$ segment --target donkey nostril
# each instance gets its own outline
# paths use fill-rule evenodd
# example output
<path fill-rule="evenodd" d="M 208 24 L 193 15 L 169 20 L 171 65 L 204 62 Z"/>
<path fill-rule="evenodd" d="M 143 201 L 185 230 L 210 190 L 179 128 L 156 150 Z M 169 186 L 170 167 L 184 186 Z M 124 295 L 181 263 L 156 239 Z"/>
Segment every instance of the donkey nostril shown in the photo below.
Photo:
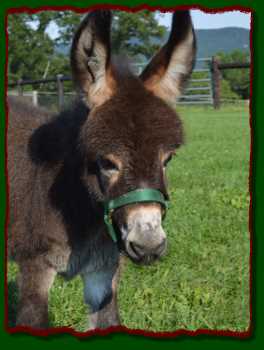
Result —
<path fill-rule="evenodd" d="M 133 252 L 136 256 L 141 258 L 147 254 L 153 254 L 159 256 L 164 250 L 166 246 L 166 239 L 163 239 L 161 243 L 154 248 L 154 247 L 148 249 L 148 248 L 139 244 L 134 242 L 130 242 L 130 247 Z"/>

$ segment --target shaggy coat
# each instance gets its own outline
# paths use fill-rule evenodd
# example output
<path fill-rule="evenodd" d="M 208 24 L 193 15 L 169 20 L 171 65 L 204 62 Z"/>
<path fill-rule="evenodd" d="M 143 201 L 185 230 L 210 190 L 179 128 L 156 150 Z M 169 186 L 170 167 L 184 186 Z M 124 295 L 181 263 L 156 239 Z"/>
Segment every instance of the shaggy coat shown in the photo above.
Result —
<path fill-rule="evenodd" d="M 139 188 L 150 188 L 159 190 L 168 198 L 165 165 L 183 141 L 182 123 L 174 110 L 167 103 L 177 98 L 184 82 L 191 73 L 195 50 L 195 42 L 189 11 L 179 11 L 174 14 L 171 34 L 167 43 L 154 58 L 139 77 L 114 64 L 111 58 L 110 32 L 111 16 L 110 11 L 94 11 L 86 16 L 73 39 L 71 58 L 73 76 L 84 97 L 72 107 L 54 116 L 42 109 L 31 106 L 18 99 L 12 98 L 8 99 L 8 177 L 10 194 L 9 199 L 11 217 L 8 244 L 10 256 L 19 264 L 19 289 L 20 295 L 17 319 L 17 324 L 35 327 L 48 327 L 48 291 L 57 273 L 69 279 L 81 273 L 84 284 L 84 297 L 91 310 L 91 328 L 106 327 L 120 324 L 116 301 L 116 288 L 120 251 L 138 263 L 150 263 L 165 252 L 165 234 L 161 226 L 161 207 L 157 203 L 129 205 L 114 212 L 113 220 L 118 239 L 117 244 L 112 241 L 103 220 L 103 204 L 107 200 Z"/>

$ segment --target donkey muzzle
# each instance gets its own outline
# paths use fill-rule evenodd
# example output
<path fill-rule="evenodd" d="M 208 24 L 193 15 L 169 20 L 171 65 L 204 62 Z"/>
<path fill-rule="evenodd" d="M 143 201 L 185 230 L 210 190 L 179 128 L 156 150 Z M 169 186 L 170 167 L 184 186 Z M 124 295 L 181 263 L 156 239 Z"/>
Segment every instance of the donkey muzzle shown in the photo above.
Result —
<path fill-rule="evenodd" d="M 127 231 L 124 238 L 125 238 L 126 251 L 130 258 L 135 262 L 147 264 L 159 258 L 165 254 L 167 244 L 166 235 L 161 225 L 161 210 L 160 205 L 156 204 L 144 206 L 143 204 L 138 206 L 130 212 L 127 218 Z"/>

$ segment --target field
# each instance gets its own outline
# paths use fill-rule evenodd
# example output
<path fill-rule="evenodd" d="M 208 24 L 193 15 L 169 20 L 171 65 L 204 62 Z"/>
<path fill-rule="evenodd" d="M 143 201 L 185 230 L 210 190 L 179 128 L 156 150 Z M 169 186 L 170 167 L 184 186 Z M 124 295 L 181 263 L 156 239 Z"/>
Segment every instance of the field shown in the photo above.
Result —
<path fill-rule="evenodd" d="M 249 254 L 250 250 L 248 224 L 249 193 L 248 186 L 250 143 L 250 134 L 248 106 L 228 107 L 215 111 L 210 107 L 180 107 L 179 111 L 185 126 L 186 142 L 168 167 L 171 203 L 164 226 L 168 235 L 169 245 L 168 254 L 160 262 L 148 267 L 138 267 L 128 261 L 124 267 L 119 289 L 119 302 L 123 324 L 130 328 L 157 331 L 174 331 L 182 328 L 191 330 L 202 329 L 245 331 L 249 325 Z M 58 277 L 50 293 L 50 320 L 53 327 L 70 326 L 78 330 L 85 330 L 87 326 L 87 318 L 86 307 L 83 302 L 81 280 L 78 278 L 66 283 Z M 14 320 L 17 296 L 15 283 L 16 267 L 10 263 L 8 276 L 9 284 L 9 317 L 11 325 Z"/>

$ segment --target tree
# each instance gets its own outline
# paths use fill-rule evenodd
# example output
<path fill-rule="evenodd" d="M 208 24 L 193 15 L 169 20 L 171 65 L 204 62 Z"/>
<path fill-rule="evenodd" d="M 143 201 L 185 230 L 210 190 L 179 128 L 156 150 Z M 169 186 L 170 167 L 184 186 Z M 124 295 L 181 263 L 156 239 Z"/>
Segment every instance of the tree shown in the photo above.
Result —
<path fill-rule="evenodd" d="M 72 40 L 74 34 L 84 15 L 85 14 L 79 14 L 72 11 L 58 11 L 56 17 L 54 21 L 58 27 L 58 36 L 55 41 L 57 46 L 58 45 L 62 45 L 66 47 L 70 47 Z"/>
<path fill-rule="evenodd" d="M 159 25 L 154 12 L 146 11 L 142 11 L 134 13 L 130 13 L 123 11 L 113 11 L 112 40 L 112 48 L 114 53 L 117 54 L 124 53 L 130 56 L 143 55 L 147 58 L 150 58 L 158 48 L 160 46 L 160 42 L 166 33 L 166 27 Z M 67 11 L 63 12 L 59 12 L 55 21 L 59 29 L 59 38 L 56 40 L 57 44 L 63 45 L 69 47 L 76 28 L 84 15 L 77 14 L 71 11 Z"/>
<path fill-rule="evenodd" d="M 42 77 L 47 67 L 49 61 L 53 53 L 54 46 L 52 41 L 46 32 L 47 27 L 51 20 L 49 14 L 44 12 L 35 15 L 25 14 L 13 14 L 8 16 L 8 73 L 12 80 L 25 79 L 36 79 Z"/>
<path fill-rule="evenodd" d="M 221 90 L 220 94 L 221 100 L 225 101 L 226 100 L 236 100 L 240 98 L 241 98 L 238 94 L 231 89 L 230 82 L 228 80 L 224 79 L 222 79 L 221 84 Z"/>
<path fill-rule="evenodd" d="M 166 32 L 166 28 L 160 25 L 155 17 L 155 13 L 148 11 L 142 11 L 135 13 L 130 13 L 122 11 L 116 11 L 114 15 L 112 37 L 112 42 L 113 52 L 117 54 L 124 53 L 130 56 L 143 55 L 148 59 L 157 51 L 160 46 L 160 43 L 164 37 Z"/>
<path fill-rule="evenodd" d="M 8 74 L 11 81 L 22 79 L 37 79 L 58 74 L 70 75 L 69 57 L 60 53 L 58 49 L 59 45 L 69 50 L 74 33 L 82 18 L 86 14 L 80 14 L 70 11 L 43 11 L 35 14 L 10 14 L 8 17 Z M 141 55 L 146 59 L 150 58 L 160 46 L 160 43 L 166 32 L 165 27 L 159 25 L 154 12 L 146 11 L 142 11 L 135 13 L 129 13 L 121 11 L 113 11 L 112 43 L 113 53 L 118 54 L 122 53 L 131 56 Z M 56 38 L 50 36 L 50 24 L 57 26 L 58 37 Z"/>
<path fill-rule="evenodd" d="M 250 92 L 250 74 L 249 69 L 230 69 L 226 70 L 223 70 L 222 73 L 223 78 L 229 82 L 232 91 L 239 95 L 243 99 L 248 99 Z M 242 63 L 250 61 L 249 52 L 245 51 L 237 50 L 232 51 L 234 52 L 228 53 L 221 52 L 216 55 L 221 63 L 226 63 L 237 62 Z"/>

